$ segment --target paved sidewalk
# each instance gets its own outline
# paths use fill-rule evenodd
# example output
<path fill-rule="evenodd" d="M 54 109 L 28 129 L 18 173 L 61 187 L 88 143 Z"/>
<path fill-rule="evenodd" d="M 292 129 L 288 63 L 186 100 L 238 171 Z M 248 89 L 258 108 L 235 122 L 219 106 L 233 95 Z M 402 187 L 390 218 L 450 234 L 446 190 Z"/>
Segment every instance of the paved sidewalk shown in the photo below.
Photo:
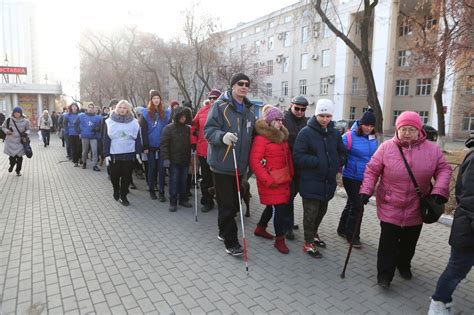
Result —
<path fill-rule="evenodd" d="M 251 218 L 245 218 L 248 245 L 250 274 L 246 276 L 243 260 L 226 254 L 222 243 L 217 240 L 217 210 L 199 216 L 199 221 L 195 223 L 194 210 L 179 208 L 176 213 L 168 213 L 168 204 L 150 200 L 143 180 L 135 180 L 139 189 L 130 193 L 130 207 L 124 207 L 112 199 L 112 188 L 104 171 L 98 172 L 76 168 L 68 161 L 57 137 L 53 135 L 51 147 L 45 148 L 35 139 L 33 143 L 34 157 L 24 161 L 23 177 L 7 173 L 7 158 L 3 153 L 0 162 L 0 314 L 140 314 L 144 313 L 177 314 L 252 314 L 290 314 L 425 314 L 438 277 L 446 265 L 450 249 L 447 243 L 449 228 L 440 224 L 426 225 L 423 229 L 413 264 L 414 279 L 406 281 L 396 275 L 390 289 L 385 291 L 376 286 L 376 257 L 380 225 L 373 206 L 367 206 L 362 229 L 363 250 L 354 250 L 345 279 L 339 277 L 348 247 L 347 243 L 336 234 L 336 226 L 345 200 L 338 196 L 330 203 L 328 213 L 322 223 L 320 235 L 328 244 L 328 249 L 322 249 L 324 259 L 316 260 L 302 252 L 302 230 L 296 231 L 296 240 L 289 241 L 290 255 L 282 255 L 275 250 L 271 241 L 253 237 L 253 230 L 263 208 L 259 203 L 255 184 L 252 180 Z M 474 271 L 455 292 L 456 314 L 474 314 Z M 297 220 L 301 227 L 302 217 L 301 203 L 297 201 Z"/>

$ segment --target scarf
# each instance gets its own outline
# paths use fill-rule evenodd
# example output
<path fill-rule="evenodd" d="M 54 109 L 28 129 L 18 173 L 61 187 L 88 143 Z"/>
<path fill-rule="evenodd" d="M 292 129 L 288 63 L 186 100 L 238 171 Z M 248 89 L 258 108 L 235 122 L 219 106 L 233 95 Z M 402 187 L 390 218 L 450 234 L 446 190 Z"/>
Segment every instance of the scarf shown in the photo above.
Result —
<path fill-rule="evenodd" d="M 110 116 L 111 119 L 116 122 L 121 123 L 127 123 L 131 122 L 134 118 L 132 114 L 130 114 L 123 116 L 119 115 L 114 112 L 112 112 Z"/>

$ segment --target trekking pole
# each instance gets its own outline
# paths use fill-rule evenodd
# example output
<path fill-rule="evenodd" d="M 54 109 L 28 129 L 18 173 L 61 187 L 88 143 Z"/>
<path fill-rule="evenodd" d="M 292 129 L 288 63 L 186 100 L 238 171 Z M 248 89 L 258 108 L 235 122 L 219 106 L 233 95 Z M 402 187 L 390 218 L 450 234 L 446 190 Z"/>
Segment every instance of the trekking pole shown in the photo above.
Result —
<path fill-rule="evenodd" d="M 352 236 L 349 249 L 347 254 L 345 262 L 342 273 L 341 273 L 340 277 L 344 279 L 345 277 L 345 273 L 353 247 L 353 243 L 356 237 L 356 236 L 360 230 L 362 218 L 364 210 L 364 206 L 362 206 L 362 208 L 357 219 L 356 227 Z"/>
<path fill-rule="evenodd" d="M 197 164 L 196 159 L 197 161 L 196 154 L 196 150 L 194 150 L 194 187 L 195 205 L 195 222 L 198 222 L 198 218 L 197 199 Z"/>
<path fill-rule="evenodd" d="M 235 148 L 235 144 L 233 144 L 232 147 L 233 155 L 235 170 L 235 174 L 238 193 L 239 208 L 241 221 L 242 234 L 243 242 L 243 255 L 244 261 L 246 268 L 246 272 L 248 276 L 249 273 L 248 265 L 247 248 L 244 225 L 243 212 L 241 198 L 240 185 L 238 175 L 237 163 L 236 159 Z"/>

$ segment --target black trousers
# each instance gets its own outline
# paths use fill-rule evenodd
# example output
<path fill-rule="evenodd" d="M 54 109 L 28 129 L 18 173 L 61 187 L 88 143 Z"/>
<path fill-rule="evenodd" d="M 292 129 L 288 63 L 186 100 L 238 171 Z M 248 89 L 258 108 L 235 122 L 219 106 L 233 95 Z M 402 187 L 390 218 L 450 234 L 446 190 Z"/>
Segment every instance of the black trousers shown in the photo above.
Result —
<path fill-rule="evenodd" d="M 201 194 L 202 192 L 201 203 L 203 205 L 208 205 L 213 206 L 214 204 L 213 197 L 209 192 L 209 188 L 214 186 L 212 172 L 207 162 L 207 158 L 203 157 L 199 157 L 202 179 L 200 186 L 201 184 Z"/>
<path fill-rule="evenodd" d="M 417 242 L 422 229 L 422 225 L 403 227 L 381 221 L 381 233 L 379 242 L 377 268 L 378 274 L 378 279 L 384 279 L 392 282 L 396 267 L 400 270 L 410 270 L 411 266 L 411 261 L 414 255 Z"/>
<path fill-rule="evenodd" d="M 363 182 L 356 180 L 343 177 L 343 183 L 345 190 L 347 194 L 347 200 L 346 205 L 341 215 L 337 231 L 340 233 L 345 234 L 348 241 L 352 241 L 353 234 L 356 228 L 357 220 L 360 214 L 363 209 L 363 205 L 359 193 L 360 187 Z M 355 236 L 356 241 L 360 238 L 360 229 Z"/>
<path fill-rule="evenodd" d="M 291 219 L 291 212 L 289 204 L 280 204 L 276 205 L 267 205 L 262 214 L 260 220 L 257 225 L 261 226 L 266 227 L 273 215 L 274 218 L 274 228 L 276 236 L 281 236 L 285 234 L 291 227 L 292 222 Z"/>
<path fill-rule="evenodd" d="M 12 168 L 16 165 L 16 169 L 15 170 L 16 172 L 20 172 L 22 168 L 23 157 L 21 156 L 10 156 L 9 158 L 10 164 Z"/>
<path fill-rule="evenodd" d="M 121 199 L 126 197 L 128 193 L 128 188 L 130 184 L 132 178 L 133 166 L 133 160 L 116 160 L 109 164 L 110 177 L 113 187 L 114 195 L 119 195 Z"/>
<path fill-rule="evenodd" d="M 239 210 L 239 206 L 238 193 L 235 176 L 223 174 L 213 173 L 213 176 L 215 185 L 216 199 L 218 206 L 218 219 L 219 235 L 224 238 L 226 248 L 235 247 L 238 243 L 238 238 L 237 234 L 238 230 L 235 220 L 235 216 Z M 242 176 L 239 176 L 239 183 L 241 180 Z"/>
<path fill-rule="evenodd" d="M 73 163 L 78 163 L 82 152 L 82 146 L 81 141 L 78 135 L 69 135 L 68 140 L 70 143 L 71 152 L 72 158 Z"/>

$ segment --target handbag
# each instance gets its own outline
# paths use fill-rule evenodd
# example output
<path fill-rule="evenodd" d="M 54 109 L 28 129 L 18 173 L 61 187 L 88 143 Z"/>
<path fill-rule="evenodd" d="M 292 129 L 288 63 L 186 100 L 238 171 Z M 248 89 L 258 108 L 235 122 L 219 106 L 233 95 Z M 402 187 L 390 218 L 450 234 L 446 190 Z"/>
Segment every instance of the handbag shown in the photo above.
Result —
<path fill-rule="evenodd" d="M 275 183 L 275 184 L 280 185 L 290 183 L 292 178 L 291 178 L 289 165 L 287 156 L 286 158 L 286 164 L 284 168 L 276 170 L 270 170 L 269 172 L 271 176 Z"/>
<path fill-rule="evenodd" d="M 28 157 L 26 158 L 30 158 L 33 156 L 33 152 L 30 144 L 30 140 L 27 134 L 23 133 L 20 132 L 14 120 L 12 120 L 15 126 L 15 127 L 18 132 L 20 136 L 20 140 L 23 146 L 25 154 Z"/>
<path fill-rule="evenodd" d="M 435 200 L 433 196 L 430 195 L 426 196 L 423 195 L 409 166 L 403 153 L 402 149 L 399 145 L 398 147 L 401 154 L 406 168 L 415 187 L 415 189 L 419 197 L 420 201 L 420 209 L 422 217 L 423 222 L 429 224 L 437 222 L 442 214 L 444 213 L 445 208 L 444 204 L 440 204 Z M 432 190 L 432 186 L 430 182 L 430 191 Z"/>

